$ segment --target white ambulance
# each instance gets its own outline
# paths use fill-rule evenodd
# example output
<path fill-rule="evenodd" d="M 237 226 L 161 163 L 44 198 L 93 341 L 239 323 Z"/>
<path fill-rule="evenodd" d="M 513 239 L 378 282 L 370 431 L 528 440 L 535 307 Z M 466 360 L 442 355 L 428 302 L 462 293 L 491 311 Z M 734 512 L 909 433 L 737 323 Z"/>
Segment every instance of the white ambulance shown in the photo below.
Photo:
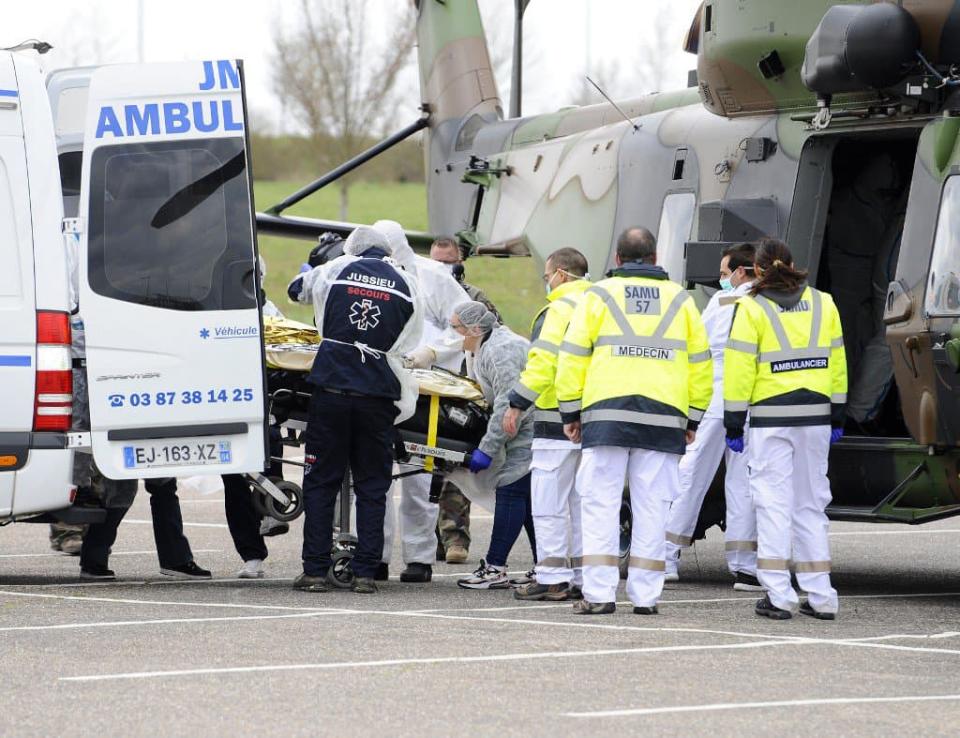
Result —
<path fill-rule="evenodd" d="M 54 74 L 48 93 L 40 66 L 27 54 L 0 52 L 0 373 L 0 523 L 18 520 L 78 519 L 71 476 L 74 447 L 89 445 L 100 471 L 115 479 L 260 472 L 265 458 L 264 366 L 256 267 L 256 248 L 242 64 L 232 61 L 111 66 Z M 76 258 L 79 289 L 76 296 L 85 330 L 91 430 L 88 434 L 71 433 L 72 373 L 70 322 L 74 310 L 67 262 Z"/>

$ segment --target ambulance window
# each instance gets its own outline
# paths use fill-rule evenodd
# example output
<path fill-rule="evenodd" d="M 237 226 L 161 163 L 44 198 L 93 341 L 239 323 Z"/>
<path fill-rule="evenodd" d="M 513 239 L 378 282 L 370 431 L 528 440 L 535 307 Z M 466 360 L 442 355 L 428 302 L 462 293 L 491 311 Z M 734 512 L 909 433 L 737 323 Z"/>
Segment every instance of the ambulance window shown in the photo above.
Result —
<path fill-rule="evenodd" d="M 687 192 L 668 194 L 664 200 L 661 218 L 657 236 L 657 263 L 666 270 L 672 280 L 679 282 L 683 278 L 685 246 L 691 235 L 696 205 L 696 197 L 694 193 Z"/>
<path fill-rule="evenodd" d="M 89 284 L 96 293 L 119 300 L 177 310 L 224 310 L 256 307 L 256 297 L 250 288 L 253 254 L 250 205 L 243 140 L 230 138 L 111 146 L 96 149 L 91 162 L 88 263 Z"/>
<path fill-rule="evenodd" d="M 926 297 L 926 311 L 928 315 L 960 315 L 960 177 L 950 177 L 944 188 L 939 219 L 936 232 Z"/>

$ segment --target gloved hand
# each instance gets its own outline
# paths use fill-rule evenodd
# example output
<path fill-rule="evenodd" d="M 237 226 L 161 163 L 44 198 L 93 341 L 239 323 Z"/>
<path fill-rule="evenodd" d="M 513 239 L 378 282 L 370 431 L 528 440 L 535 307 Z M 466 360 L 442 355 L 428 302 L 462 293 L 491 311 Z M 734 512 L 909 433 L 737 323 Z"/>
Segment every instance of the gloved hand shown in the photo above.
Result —
<path fill-rule="evenodd" d="M 312 267 L 307 263 L 303 263 L 300 268 L 298 272 L 302 274 L 311 271 L 313 267 Z"/>
<path fill-rule="evenodd" d="M 843 428 L 832 428 L 831 432 L 830 443 L 832 445 L 836 443 L 843 437 L 844 433 Z"/>
<path fill-rule="evenodd" d="M 431 367 L 436 360 L 436 352 L 428 346 L 423 346 L 407 354 L 404 358 L 403 362 L 405 367 L 419 369 L 427 369 Z"/>
<path fill-rule="evenodd" d="M 493 459 L 479 449 L 475 449 L 470 456 L 468 467 L 472 473 L 477 473 L 486 469 L 489 468 Z"/>
<path fill-rule="evenodd" d="M 735 453 L 743 453 L 744 449 L 744 440 L 742 436 L 738 438 L 734 438 L 726 437 L 726 444 L 729 449 Z"/>

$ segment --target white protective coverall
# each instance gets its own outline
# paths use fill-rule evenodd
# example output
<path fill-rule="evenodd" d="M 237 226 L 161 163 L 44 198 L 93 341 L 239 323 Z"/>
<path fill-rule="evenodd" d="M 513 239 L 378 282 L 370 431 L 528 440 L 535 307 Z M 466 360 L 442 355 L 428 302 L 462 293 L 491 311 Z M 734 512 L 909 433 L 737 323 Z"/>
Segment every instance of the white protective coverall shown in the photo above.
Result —
<path fill-rule="evenodd" d="M 416 275 L 423 309 L 424 325 L 421 340 L 414 349 L 429 346 L 436 355 L 433 365 L 458 373 L 463 360 L 462 339 L 449 325 L 455 306 L 469 299 L 464 290 L 441 263 L 414 254 L 400 225 L 394 221 L 380 220 L 373 227 L 385 235 L 392 248 L 392 257 L 408 271 Z M 435 532 L 440 506 L 429 501 L 432 477 L 428 474 L 418 474 L 399 480 L 400 498 L 400 527 L 402 543 L 402 557 L 405 564 L 415 563 L 432 564 L 435 560 L 437 543 Z M 383 561 L 388 562 L 391 557 L 394 535 L 393 491 L 392 490 L 385 519 Z M 401 466 L 400 472 L 410 471 L 413 467 Z"/>
<path fill-rule="evenodd" d="M 713 363 L 713 394 L 711 402 L 698 429 L 694 443 L 689 446 L 679 465 L 680 492 L 670 508 L 666 531 L 666 574 L 676 574 L 681 550 L 690 546 L 704 498 L 722 458 L 726 461 L 725 491 L 726 515 L 725 551 L 729 570 L 735 575 L 739 572 L 756 576 L 757 542 L 756 517 L 751 501 L 747 473 L 747 453 L 737 454 L 726 448 L 723 418 L 723 353 L 730 331 L 736 299 L 749 293 L 752 281 L 740 285 L 732 291 L 719 291 L 712 297 L 701 316 L 708 334 Z"/>

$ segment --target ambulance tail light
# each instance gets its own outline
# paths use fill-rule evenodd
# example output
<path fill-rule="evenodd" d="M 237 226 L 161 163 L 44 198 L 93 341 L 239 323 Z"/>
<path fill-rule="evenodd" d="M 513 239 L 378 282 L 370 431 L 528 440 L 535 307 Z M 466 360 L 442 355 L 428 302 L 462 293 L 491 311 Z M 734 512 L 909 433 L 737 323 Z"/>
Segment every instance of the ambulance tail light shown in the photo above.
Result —
<path fill-rule="evenodd" d="M 73 391 L 72 376 L 71 339 L 68 314 L 64 312 L 37 311 L 37 347 L 34 431 L 67 431 L 71 428 Z"/>

